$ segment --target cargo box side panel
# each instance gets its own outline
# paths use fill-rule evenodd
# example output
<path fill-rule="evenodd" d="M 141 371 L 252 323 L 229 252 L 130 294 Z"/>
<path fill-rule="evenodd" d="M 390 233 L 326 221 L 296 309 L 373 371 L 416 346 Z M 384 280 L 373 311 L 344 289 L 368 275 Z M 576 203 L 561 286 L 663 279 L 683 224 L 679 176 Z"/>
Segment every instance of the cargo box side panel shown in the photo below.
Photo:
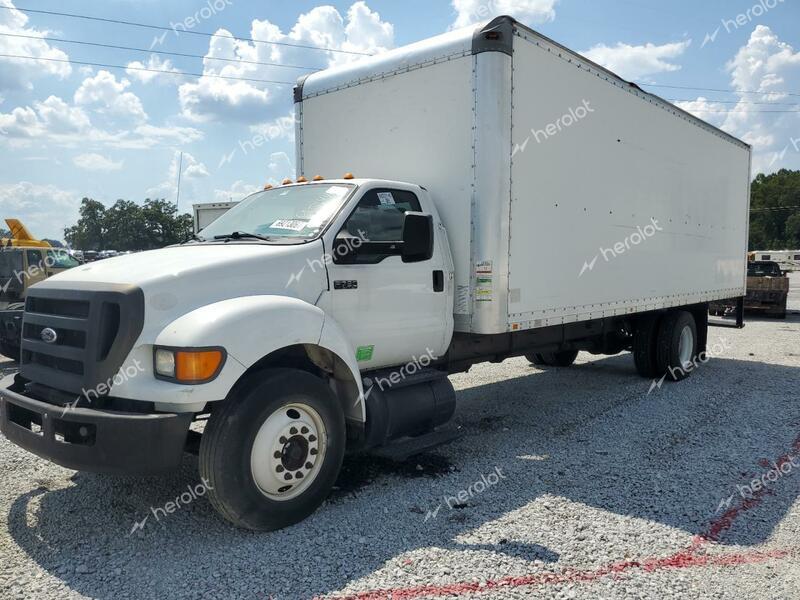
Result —
<path fill-rule="evenodd" d="M 462 293 L 455 310 L 457 323 L 468 324 L 470 272 L 471 206 L 474 176 L 473 133 L 474 107 L 473 78 L 474 57 L 467 55 L 394 75 L 305 99 L 302 103 L 302 167 L 304 176 L 340 177 L 350 171 L 357 177 L 388 179 L 421 185 L 429 191 L 447 230 L 455 265 L 455 286 Z"/>
<path fill-rule="evenodd" d="M 743 295 L 749 200 L 749 147 L 721 133 L 714 131 L 645 94 L 614 82 L 613 78 L 553 46 L 515 36 L 511 228 L 509 288 L 509 327 L 538 327 Z"/>

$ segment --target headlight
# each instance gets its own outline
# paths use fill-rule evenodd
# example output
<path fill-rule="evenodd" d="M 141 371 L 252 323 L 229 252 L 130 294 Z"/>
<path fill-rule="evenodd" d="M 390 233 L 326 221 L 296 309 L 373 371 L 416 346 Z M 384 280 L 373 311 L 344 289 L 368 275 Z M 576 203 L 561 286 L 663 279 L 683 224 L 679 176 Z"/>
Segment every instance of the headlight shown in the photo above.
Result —
<path fill-rule="evenodd" d="M 154 370 L 158 378 L 186 384 L 198 384 L 208 382 L 216 378 L 224 365 L 226 354 L 225 350 L 219 347 L 207 348 L 194 348 L 188 349 L 156 347 L 154 351 Z"/>

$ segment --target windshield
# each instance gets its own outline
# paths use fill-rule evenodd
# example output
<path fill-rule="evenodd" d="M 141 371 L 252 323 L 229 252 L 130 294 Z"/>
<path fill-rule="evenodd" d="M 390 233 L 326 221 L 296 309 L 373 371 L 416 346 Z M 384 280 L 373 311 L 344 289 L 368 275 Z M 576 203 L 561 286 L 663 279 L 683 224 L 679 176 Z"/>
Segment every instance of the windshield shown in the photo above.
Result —
<path fill-rule="evenodd" d="M 59 249 L 55 250 L 47 250 L 47 261 L 52 268 L 59 269 L 69 269 L 80 265 L 79 261 L 72 256 L 65 250 Z"/>
<path fill-rule="evenodd" d="M 253 234 L 270 238 L 294 238 L 313 239 L 319 235 L 342 206 L 355 185 L 322 183 L 287 187 L 279 187 L 251 195 L 203 229 L 199 235 L 206 240 L 211 240 L 218 236 L 227 236 L 235 232 L 246 234 Z"/>
<path fill-rule="evenodd" d="M 748 276 L 764 276 L 781 277 L 781 271 L 779 265 L 774 262 L 752 262 L 748 264 Z"/>

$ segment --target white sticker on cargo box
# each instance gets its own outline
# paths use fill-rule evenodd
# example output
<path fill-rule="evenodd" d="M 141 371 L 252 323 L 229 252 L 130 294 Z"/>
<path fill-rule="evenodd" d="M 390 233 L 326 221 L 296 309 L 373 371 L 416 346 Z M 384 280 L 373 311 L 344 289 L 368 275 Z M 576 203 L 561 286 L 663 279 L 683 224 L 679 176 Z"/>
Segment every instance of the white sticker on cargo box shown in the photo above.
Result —
<path fill-rule="evenodd" d="M 294 219 L 282 219 L 274 222 L 270 225 L 270 228 L 275 229 L 282 229 L 296 231 L 300 231 L 307 227 L 307 221 Z"/>
<path fill-rule="evenodd" d="M 477 274 L 491 274 L 493 269 L 491 260 L 485 260 L 477 263 L 476 264 L 475 270 Z"/>
<path fill-rule="evenodd" d="M 393 196 L 391 192 L 378 192 L 377 195 L 381 205 L 394 205 L 396 204 Z"/>

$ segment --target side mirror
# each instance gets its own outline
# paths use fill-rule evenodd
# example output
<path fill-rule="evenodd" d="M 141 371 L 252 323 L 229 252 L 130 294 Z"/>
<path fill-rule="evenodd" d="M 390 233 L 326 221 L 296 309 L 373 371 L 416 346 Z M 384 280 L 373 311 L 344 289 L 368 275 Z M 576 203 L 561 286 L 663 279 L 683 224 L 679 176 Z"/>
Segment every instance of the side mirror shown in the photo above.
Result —
<path fill-rule="evenodd" d="M 403 263 L 418 262 L 429 260 L 433 254 L 433 220 L 432 216 L 418 212 L 407 212 L 404 219 L 402 233 L 402 247 L 401 254 Z"/>

